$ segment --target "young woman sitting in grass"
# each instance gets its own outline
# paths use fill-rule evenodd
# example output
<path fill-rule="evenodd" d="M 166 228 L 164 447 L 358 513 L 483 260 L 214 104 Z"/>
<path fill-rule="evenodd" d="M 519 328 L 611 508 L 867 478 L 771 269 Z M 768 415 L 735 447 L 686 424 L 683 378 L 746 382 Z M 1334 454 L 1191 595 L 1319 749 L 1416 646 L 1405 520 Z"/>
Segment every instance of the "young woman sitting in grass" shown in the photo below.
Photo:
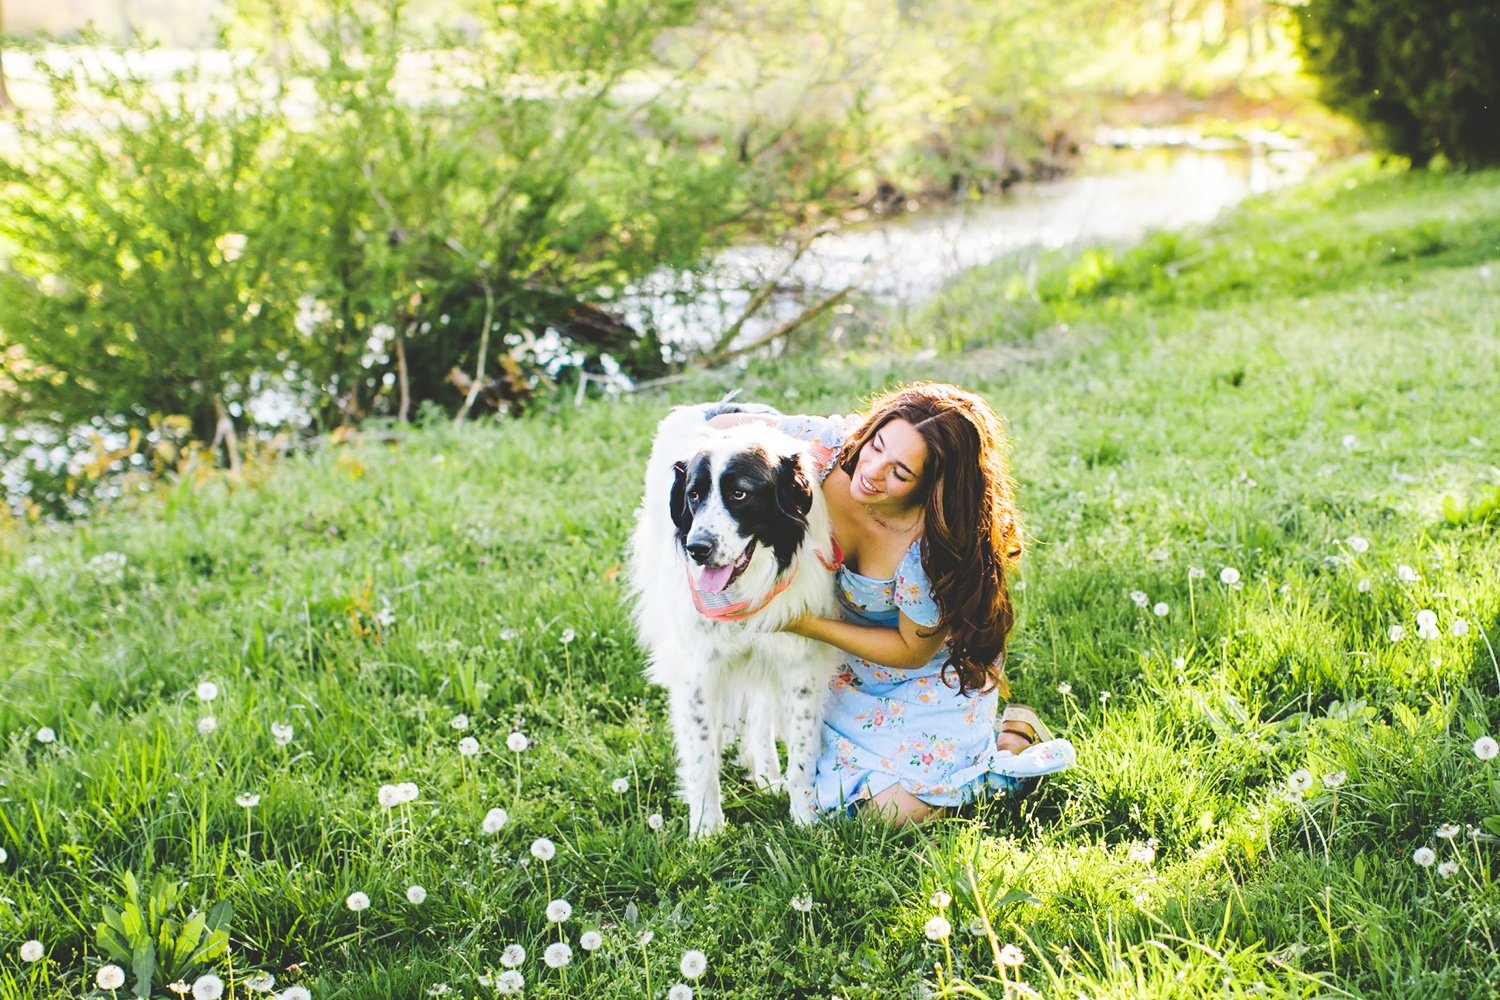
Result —
<path fill-rule="evenodd" d="M 835 577 L 842 618 L 807 617 L 789 626 L 793 632 L 834 645 L 846 654 L 843 669 L 831 682 L 815 785 L 816 809 L 825 815 L 867 803 L 898 824 L 927 820 L 983 796 L 1018 793 L 1028 775 L 1061 770 L 1072 763 L 1072 747 L 1054 740 L 1027 706 L 1011 706 L 999 714 L 999 699 L 1010 695 L 1003 671 L 1004 641 L 1014 620 L 1005 575 L 1022 554 L 1021 532 L 999 418 L 983 399 L 956 386 L 923 382 L 884 394 L 864 414 L 851 417 L 724 415 L 713 419 L 720 427 L 748 419 L 772 420 L 786 433 L 811 442 L 818 454 L 822 488 L 844 560 Z M 1047 740 L 1018 768 L 1015 753 Z"/>

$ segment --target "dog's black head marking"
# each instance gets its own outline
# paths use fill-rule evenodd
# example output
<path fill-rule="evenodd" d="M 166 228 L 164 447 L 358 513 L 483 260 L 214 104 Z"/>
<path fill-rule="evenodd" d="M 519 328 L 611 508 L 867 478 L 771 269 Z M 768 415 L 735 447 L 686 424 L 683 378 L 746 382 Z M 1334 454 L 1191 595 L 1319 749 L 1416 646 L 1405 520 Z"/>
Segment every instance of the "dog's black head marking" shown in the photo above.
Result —
<path fill-rule="evenodd" d="M 772 549 L 780 573 L 789 566 L 807 531 L 807 517 L 812 505 L 812 487 L 796 455 L 774 460 L 761 449 L 752 448 L 729 455 L 715 477 L 713 455 L 703 451 L 689 461 L 674 465 L 675 478 L 670 501 L 678 541 L 686 550 L 696 516 L 716 497 L 737 526 L 739 534 Z"/>

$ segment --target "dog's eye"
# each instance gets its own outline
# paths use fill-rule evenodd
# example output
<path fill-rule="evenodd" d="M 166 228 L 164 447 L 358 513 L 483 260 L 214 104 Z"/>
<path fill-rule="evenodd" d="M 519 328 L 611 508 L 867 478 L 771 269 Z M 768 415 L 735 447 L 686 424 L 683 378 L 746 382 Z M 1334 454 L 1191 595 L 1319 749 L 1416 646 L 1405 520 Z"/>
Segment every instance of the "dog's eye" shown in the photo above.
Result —
<path fill-rule="evenodd" d="M 695 489 L 689 491 L 688 498 L 692 501 L 697 502 L 700 498 L 700 492 Z"/>
<path fill-rule="evenodd" d="M 738 501 L 746 499 L 747 495 L 748 495 L 746 491 L 738 488 L 731 493 L 732 499 Z"/>

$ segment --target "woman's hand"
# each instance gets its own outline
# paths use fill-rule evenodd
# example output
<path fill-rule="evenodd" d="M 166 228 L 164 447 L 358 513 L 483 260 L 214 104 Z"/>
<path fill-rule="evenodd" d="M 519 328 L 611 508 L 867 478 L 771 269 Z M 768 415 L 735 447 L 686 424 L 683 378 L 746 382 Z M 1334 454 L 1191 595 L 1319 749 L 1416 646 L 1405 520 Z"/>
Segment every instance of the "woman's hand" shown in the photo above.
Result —
<path fill-rule="evenodd" d="M 778 631 L 787 632 L 808 638 L 818 638 L 816 631 L 816 626 L 820 619 L 816 614 L 807 613 L 785 623 L 780 627 Z"/>

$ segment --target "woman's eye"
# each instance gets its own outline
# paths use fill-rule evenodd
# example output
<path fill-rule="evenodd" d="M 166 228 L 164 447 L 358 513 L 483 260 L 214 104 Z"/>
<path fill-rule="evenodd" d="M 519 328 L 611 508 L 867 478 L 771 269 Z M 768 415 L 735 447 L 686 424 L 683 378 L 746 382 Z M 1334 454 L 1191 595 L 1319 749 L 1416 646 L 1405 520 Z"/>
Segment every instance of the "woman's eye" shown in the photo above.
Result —
<path fill-rule="evenodd" d="M 746 499 L 747 495 L 746 491 L 742 490 L 734 490 L 731 498 L 737 501 Z"/>

